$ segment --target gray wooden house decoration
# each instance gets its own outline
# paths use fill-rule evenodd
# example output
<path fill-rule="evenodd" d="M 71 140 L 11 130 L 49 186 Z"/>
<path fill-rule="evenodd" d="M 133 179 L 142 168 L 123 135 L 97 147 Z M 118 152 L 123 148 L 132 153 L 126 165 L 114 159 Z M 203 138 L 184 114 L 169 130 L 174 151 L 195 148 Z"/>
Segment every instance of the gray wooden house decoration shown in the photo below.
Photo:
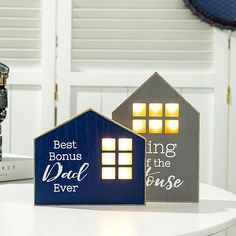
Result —
<path fill-rule="evenodd" d="M 136 132 L 146 137 L 146 201 L 153 201 L 180 202 L 199 202 L 199 112 L 190 104 L 169 84 L 157 73 L 155 73 L 116 109 L 112 112 L 112 118 L 116 121 L 122 124 Z"/>

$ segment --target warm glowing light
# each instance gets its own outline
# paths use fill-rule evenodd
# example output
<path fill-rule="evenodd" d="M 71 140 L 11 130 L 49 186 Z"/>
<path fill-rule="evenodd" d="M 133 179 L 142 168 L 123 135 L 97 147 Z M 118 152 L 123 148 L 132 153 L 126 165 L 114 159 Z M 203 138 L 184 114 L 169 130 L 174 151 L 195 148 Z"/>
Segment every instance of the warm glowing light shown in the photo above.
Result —
<path fill-rule="evenodd" d="M 132 165 L 132 153 L 119 153 L 118 156 L 118 164 L 121 165 Z"/>
<path fill-rule="evenodd" d="M 102 167 L 102 179 L 115 179 L 115 167 Z"/>
<path fill-rule="evenodd" d="M 118 179 L 132 179 L 132 168 L 130 167 L 119 167 L 118 170 Z"/>
<path fill-rule="evenodd" d="M 130 138 L 120 138 L 118 142 L 118 145 L 119 151 L 132 151 L 132 139 Z"/>
<path fill-rule="evenodd" d="M 115 139 L 113 138 L 103 138 L 102 141 L 102 150 L 105 151 L 114 151 L 115 149 Z"/>
<path fill-rule="evenodd" d="M 165 133 L 170 134 L 178 134 L 179 132 L 179 121 L 177 120 L 166 120 L 165 123 Z"/>
<path fill-rule="evenodd" d="M 133 116 L 146 116 L 146 104 L 144 103 L 134 103 L 133 106 Z"/>
<path fill-rule="evenodd" d="M 162 133 L 162 120 L 149 120 L 149 133 Z"/>
<path fill-rule="evenodd" d="M 133 120 L 133 124 L 132 127 L 134 128 L 132 128 L 134 132 L 139 133 L 146 133 L 146 120 Z"/>
<path fill-rule="evenodd" d="M 162 117 L 162 113 L 164 112 L 162 112 L 163 108 L 163 105 L 160 103 L 150 103 L 149 106 L 149 116 L 152 117 Z"/>
<path fill-rule="evenodd" d="M 168 117 L 179 117 L 179 104 L 175 103 L 166 103 L 165 106 L 165 116 Z"/>
<path fill-rule="evenodd" d="M 115 165 L 115 153 L 102 153 L 102 165 Z"/>

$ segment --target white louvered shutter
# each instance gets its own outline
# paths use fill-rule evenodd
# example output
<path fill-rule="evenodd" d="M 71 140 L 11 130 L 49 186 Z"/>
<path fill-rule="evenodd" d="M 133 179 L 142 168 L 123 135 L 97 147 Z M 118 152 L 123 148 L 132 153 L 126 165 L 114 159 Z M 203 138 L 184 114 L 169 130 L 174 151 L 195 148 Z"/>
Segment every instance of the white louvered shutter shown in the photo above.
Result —
<path fill-rule="evenodd" d="M 10 67 L 10 75 L 8 81 L 9 103 L 7 119 L 3 123 L 3 138 L 4 144 L 3 148 L 5 152 L 10 152 L 20 154 L 24 154 L 33 155 L 33 139 L 44 130 L 53 126 L 53 121 L 54 117 L 53 110 L 53 94 L 55 54 L 55 15 L 56 7 L 55 0 L 0 0 L 0 61 L 6 64 Z"/>
<path fill-rule="evenodd" d="M 184 7 L 182 0 L 99 0 L 58 0 L 58 61 L 57 68 L 59 88 L 58 119 L 59 123 L 80 112 L 91 107 L 109 116 L 114 109 L 138 86 L 156 71 L 158 72 L 182 93 L 201 113 L 201 142 L 200 147 L 201 181 L 223 187 L 227 185 L 227 163 L 226 158 L 222 158 L 227 152 L 227 106 L 225 100 L 225 94 L 227 83 L 228 38 L 226 33 L 220 31 L 210 27 L 192 15 L 190 11 Z"/>
<path fill-rule="evenodd" d="M 213 30 L 208 25 L 199 23 L 199 20 L 194 17 L 189 10 L 185 8 L 182 0 L 146 0 L 141 1 L 133 0 L 127 1 L 103 0 L 99 1 L 89 0 L 72 0 L 72 54 L 71 58 L 72 71 L 111 70 L 152 70 L 162 69 L 191 70 L 196 69 L 201 70 L 210 68 L 213 61 L 214 35 Z"/>
<path fill-rule="evenodd" d="M 42 1 L 35 1 L 23 0 L 19 1 L 15 0 L 9 0 L 5 1 L 1 0 L 0 3 L 0 60 L 3 61 L 11 67 L 15 69 L 22 69 L 22 67 L 32 67 L 39 67 L 41 62 L 42 38 Z"/>

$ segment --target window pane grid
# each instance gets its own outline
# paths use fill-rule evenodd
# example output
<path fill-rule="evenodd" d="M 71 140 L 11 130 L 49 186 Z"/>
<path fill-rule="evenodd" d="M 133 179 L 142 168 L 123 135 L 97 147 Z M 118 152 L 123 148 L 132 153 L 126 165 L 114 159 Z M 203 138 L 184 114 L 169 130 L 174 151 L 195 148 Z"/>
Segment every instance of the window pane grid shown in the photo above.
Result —
<path fill-rule="evenodd" d="M 140 134 L 144 133 L 159 134 L 178 134 L 179 132 L 179 119 L 178 121 L 179 113 L 179 104 L 177 103 L 135 103 L 133 104 L 133 108 L 132 115 L 133 113 L 132 127 L 133 131 Z"/>
<path fill-rule="evenodd" d="M 102 166 L 102 173 L 101 175 L 103 180 L 115 180 L 113 179 L 122 180 L 128 180 L 132 179 L 132 166 L 133 158 L 132 153 L 133 147 L 131 138 L 121 138 L 117 139 L 111 138 L 103 138 L 102 141 L 102 150 L 101 154 L 102 162 L 101 160 Z"/>

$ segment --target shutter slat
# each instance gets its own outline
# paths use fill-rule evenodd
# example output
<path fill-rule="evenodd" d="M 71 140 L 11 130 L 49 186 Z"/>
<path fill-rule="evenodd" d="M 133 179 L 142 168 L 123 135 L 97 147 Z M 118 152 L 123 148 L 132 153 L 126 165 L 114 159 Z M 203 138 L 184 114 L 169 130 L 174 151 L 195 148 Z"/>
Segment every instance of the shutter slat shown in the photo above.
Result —
<path fill-rule="evenodd" d="M 41 47 L 41 41 L 40 39 L 24 38 L 13 38 L 15 39 L 9 38 L 0 38 L 0 42 L 1 48 L 5 48 L 16 49 L 20 47 L 20 48 L 31 49 L 40 49 Z"/>
<path fill-rule="evenodd" d="M 213 50 L 213 45 L 211 41 L 197 41 L 191 40 L 193 41 L 179 40 L 134 40 L 99 40 L 77 39 L 72 41 L 72 45 L 73 49 L 125 49 L 130 50 L 128 49 L 133 49 L 140 50 L 138 49 L 163 50 L 172 50 L 176 51 L 183 50 L 193 50 L 191 51 L 200 50 Z"/>
<path fill-rule="evenodd" d="M 143 60 L 167 60 L 171 58 L 173 60 L 183 61 L 184 60 L 211 60 L 211 51 L 178 51 L 156 50 L 103 50 L 89 50 L 75 49 L 77 50 L 73 50 L 72 54 L 73 58 L 78 59 L 95 59 L 99 60 L 104 59 L 108 60 L 121 59 L 125 58 L 127 60 L 134 60 L 137 58 L 139 58 Z"/>
<path fill-rule="evenodd" d="M 10 17 L 0 17 L 0 27 L 19 27 L 36 28 L 40 28 L 42 23 L 41 20 L 41 19 L 30 18 Z"/>
<path fill-rule="evenodd" d="M 161 0 L 163 1 L 155 0 L 138 0 L 140 1 L 134 0 L 129 0 L 131 1 L 123 0 L 118 0 L 120 1 L 114 0 L 99 0 L 101 1 L 93 0 L 74 0 L 73 3 L 73 8 L 95 8 L 102 9 L 100 8 L 107 9 L 115 8 L 126 9 L 184 9 L 185 7 L 182 1 L 180 0 Z"/>
<path fill-rule="evenodd" d="M 35 58 L 39 59 L 41 55 L 39 54 L 41 54 L 40 50 L 32 49 L 8 49 L 10 48 L 2 49 L 1 47 L 0 52 L 0 58 L 24 58 L 22 59 L 26 58 L 28 59 L 32 58 L 36 59 Z"/>
<path fill-rule="evenodd" d="M 74 20 L 73 21 L 73 28 L 76 29 L 76 28 L 85 29 L 93 28 L 100 29 L 164 29 L 172 30 L 181 29 L 187 29 L 191 30 L 196 29 L 208 29 L 211 27 L 206 24 L 201 25 L 199 20 L 198 19 L 190 20 L 149 20 L 145 19 L 141 20 L 135 19 L 136 20 L 118 19 L 76 19 Z"/>
<path fill-rule="evenodd" d="M 158 67 L 164 70 L 168 70 L 171 68 L 172 71 L 179 71 L 183 70 L 186 72 L 201 68 L 203 70 L 210 70 L 212 63 L 211 61 L 196 61 L 198 60 L 192 61 L 174 61 L 168 60 L 166 61 L 140 60 L 88 60 L 83 59 L 85 60 L 74 60 L 72 61 L 72 65 L 73 71 L 78 71 L 82 72 L 91 71 L 108 71 L 109 69 L 113 71 L 120 71 L 121 67 L 123 71 L 132 71 L 136 72 L 145 70 L 148 71 L 156 71 Z M 80 65 L 79 67 L 77 66 Z"/>
<path fill-rule="evenodd" d="M 121 18 L 130 19 L 193 19 L 193 15 L 191 13 L 188 9 L 184 9 L 174 10 L 175 9 L 167 10 L 163 10 L 157 9 L 159 10 L 154 10 L 150 9 L 149 11 L 141 9 L 135 10 L 136 9 L 129 10 L 131 9 L 74 9 L 73 12 L 73 17 L 79 19 L 87 18 L 94 19 L 92 18 L 107 19 L 123 19 Z"/>
<path fill-rule="evenodd" d="M 137 29 L 133 30 L 121 29 L 123 30 L 105 29 L 73 29 L 72 34 L 72 38 L 75 39 L 111 39 L 141 39 L 145 40 L 149 39 L 154 40 L 171 40 L 169 39 L 176 40 L 211 40 L 212 38 L 213 32 L 209 30 L 153 30 L 145 30 L 147 29 L 139 30 Z"/>
<path fill-rule="evenodd" d="M 0 28 L 0 38 L 20 38 L 25 37 L 26 39 L 29 38 L 41 38 L 41 28 Z"/>
<path fill-rule="evenodd" d="M 42 7 L 42 0 L 5 0 L 7 1 L 2 0 L 1 2 L 0 0 L 0 5 L 1 9 L 3 7 L 11 7 L 15 8 L 16 7 L 29 8 L 38 7 Z"/>
<path fill-rule="evenodd" d="M 37 18 L 41 17 L 41 9 L 39 8 L 17 8 L 4 7 L 0 8 L 0 16 L 3 17 L 26 17 Z"/>

